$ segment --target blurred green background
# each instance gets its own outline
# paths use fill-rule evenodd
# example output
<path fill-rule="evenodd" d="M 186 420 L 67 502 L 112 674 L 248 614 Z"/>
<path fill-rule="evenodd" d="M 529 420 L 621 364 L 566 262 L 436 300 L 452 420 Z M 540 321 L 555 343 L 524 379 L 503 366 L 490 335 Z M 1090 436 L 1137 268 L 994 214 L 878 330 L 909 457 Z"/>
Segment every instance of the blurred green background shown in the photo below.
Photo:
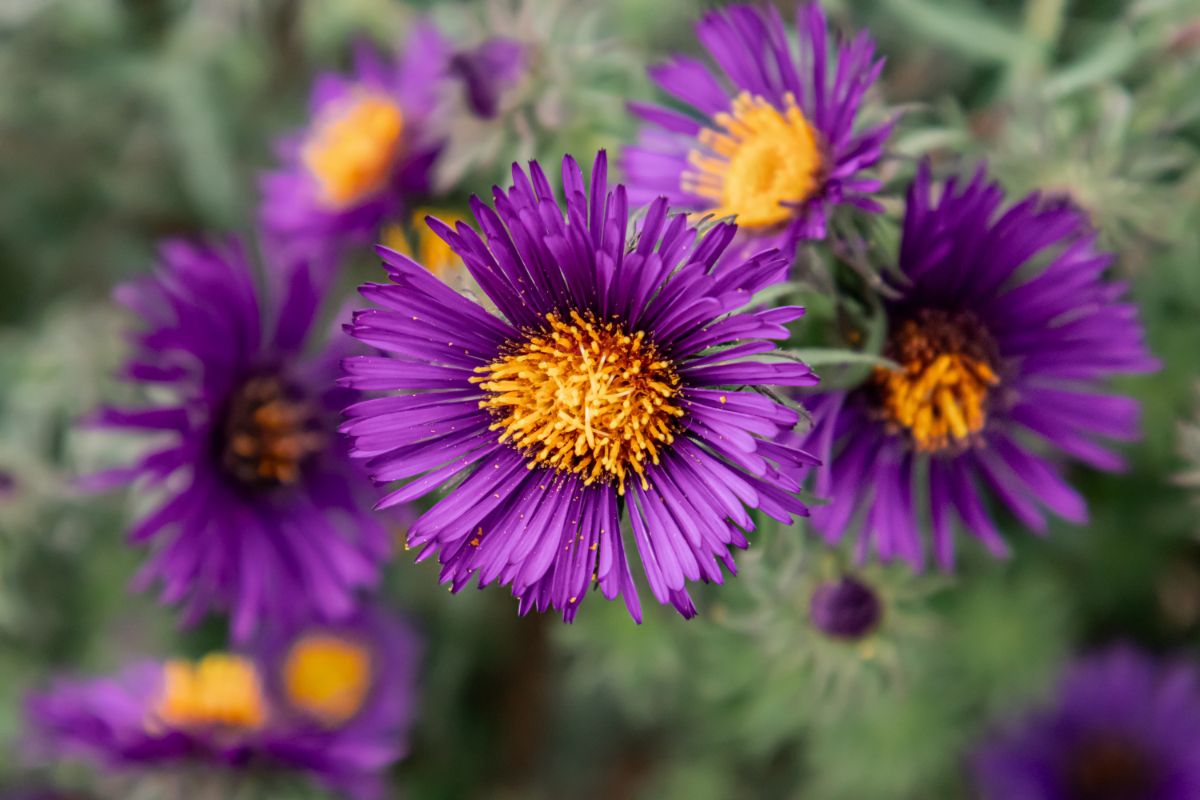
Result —
<path fill-rule="evenodd" d="M 1092 523 L 1083 529 L 1059 523 L 1041 540 L 1008 523 L 1014 558 L 997 564 L 969 548 L 956 576 L 910 576 L 903 568 L 865 571 L 887 600 L 886 624 L 866 643 L 825 642 L 806 620 L 808 591 L 845 564 L 798 529 L 764 529 L 734 582 L 698 594 L 702 617 L 689 623 L 655 607 L 638 628 L 620 605 L 594 599 L 571 627 L 552 617 L 517 619 L 513 600 L 501 590 L 450 597 L 436 585 L 436 567 L 396 558 L 386 592 L 423 630 L 429 642 L 414 751 L 395 771 L 396 789 L 418 798 L 806 798 L 855 800 L 970 797 L 962 757 L 997 713 L 1043 694 L 1069 655 L 1117 639 L 1200 655 L 1200 523 L 1184 473 L 1200 464 L 1200 434 L 1184 432 L 1197 407 L 1200 345 L 1200 4 L 1196 0 L 845 0 L 824 4 L 841 29 L 870 28 L 887 60 L 882 96 L 907 110 L 884 175 L 901 176 L 922 153 L 949 162 L 983 158 L 1014 193 L 1041 187 L 1089 209 L 1134 291 L 1163 371 L 1121 386 L 1144 401 L 1145 439 L 1130 448 L 1127 474 L 1071 473 L 1092 504 Z M 553 66 L 558 113 L 537 133 L 496 154 L 447 202 L 460 203 L 513 159 L 617 147 L 634 132 L 622 102 L 653 96 L 643 69 L 675 50 L 695 51 L 690 24 L 708 4 L 678 0 L 411 2 L 377 0 L 0 0 L 0 783 L 25 777 L 17 760 L 22 694 L 54 671 L 113 669 L 132 653 L 196 653 L 223 641 L 219 622 L 178 634 L 171 612 L 126 591 L 140 557 L 122 544 L 132 505 L 125 496 L 85 497 L 72 490 L 73 477 L 137 444 L 80 433 L 71 424 L 94 404 L 124 391 L 108 378 L 122 351 L 123 319 L 107 299 L 114 283 L 147 272 L 160 237 L 250 230 L 257 174 L 270 163 L 270 140 L 302 123 L 309 82 L 318 70 L 342 67 L 357 36 L 395 44 L 415 18 L 427 13 L 468 45 L 485 34 L 489 15 L 544 21 L 544 62 Z M 90 788 L 90 775 L 69 770 L 36 776 Z"/>

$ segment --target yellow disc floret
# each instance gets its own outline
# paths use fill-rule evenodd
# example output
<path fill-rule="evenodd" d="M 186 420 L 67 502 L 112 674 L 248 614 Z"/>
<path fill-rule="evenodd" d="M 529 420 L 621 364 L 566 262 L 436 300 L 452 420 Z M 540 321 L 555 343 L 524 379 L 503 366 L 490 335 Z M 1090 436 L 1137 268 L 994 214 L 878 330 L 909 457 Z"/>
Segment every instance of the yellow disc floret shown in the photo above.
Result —
<path fill-rule="evenodd" d="M 689 153 L 689 162 L 694 168 L 683 173 L 681 187 L 685 191 L 712 201 L 712 206 L 704 212 L 718 217 L 735 216 L 739 226 L 751 228 L 767 227 L 783 223 L 796 213 L 796 207 L 812 197 L 820 187 L 824 170 L 822 150 L 818 136 L 790 94 L 786 95 L 783 109 L 779 109 L 760 97 L 742 93 L 734 100 L 731 113 L 716 114 L 713 119 L 722 130 L 703 129 L 698 137 L 702 146 Z"/>
<path fill-rule="evenodd" d="M 332 208 L 340 208 L 352 204 L 381 189 L 386 183 L 400 150 L 404 126 L 403 112 L 394 101 L 377 93 L 361 92 L 349 97 L 346 102 L 330 104 L 316 120 L 302 151 L 302 162 L 319 185 L 321 203 Z"/>
<path fill-rule="evenodd" d="M 541 465 L 581 475 L 586 483 L 612 480 L 622 494 L 627 476 L 636 475 L 645 489 L 647 464 L 658 464 L 662 449 L 672 443 L 677 432 L 676 421 L 685 414 L 680 405 L 680 381 L 670 361 L 662 357 L 643 332 L 629 333 L 617 322 L 601 322 L 573 311 L 568 321 L 548 314 L 546 329 L 513 346 L 506 354 L 476 371 L 482 374 L 473 379 L 487 394 L 480 404 L 497 418 L 491 429 L 504 431 L 500 441 L 508 441 L 527 454 L 530 469 Z"/>
<path fill-rule="evenodd" d="M 290 649 L 283 665 L 283 679 L 287 698 L 291 706 L 330 726 L 342 724 L 357 714 L 361 708 L 372 684 L 373 672 L 370 653 L 360 644 L 329 634 L 312 634 L 300 638 Z"/>
<path fill-rule="evenodd" d="M 195 663 L 179 660 L 169 661 L 164 665 L 162 692 L 153 716 L 156 723 L 182 728 L 222 728 L 247 730 L 260 727 L 266 719 L 266 707 L 261 682 L 255 665 L 246 658 L 226 653 L 211 653 Z"/>
<path fill-rule="evenodd" d="M 968 317 L 936 311 L 927 311 L 900 324 L 890 337 L 886 354 L 900 365 L 899 369 L 876 368 L 871 380 L 882 416 L 889 424 L 910 434 L 916 450 L 923 452 L 936 452 L 964 448 L 985 426 L 990 391 L 1000 382 L 992 366 L 995 360 L 994 347 L 984 331 Z"/>

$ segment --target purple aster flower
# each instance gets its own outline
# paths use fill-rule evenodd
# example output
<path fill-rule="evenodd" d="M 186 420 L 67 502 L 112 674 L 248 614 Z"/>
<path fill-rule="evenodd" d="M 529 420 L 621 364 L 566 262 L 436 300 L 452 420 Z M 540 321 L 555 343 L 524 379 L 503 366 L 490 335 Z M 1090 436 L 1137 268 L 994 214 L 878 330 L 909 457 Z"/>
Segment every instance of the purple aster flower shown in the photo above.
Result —
<path fill-rule="evenodd" d="M 777 246 L 790 254 L 799 240 L 824 238 L 828 213 L 833 206 L 846 204 L 877 213 L 883 208 L 869 196 L 880 188 L 880 181 L 862 175 L 880 159 L 892 122 L 857 131 L 855 123 L 860 104 L 882 69 L 883 60 L 874 60 L 874 43 L 865 32 L 829 51 L 826 17 L 818 4 L 814 2 L 797 10 L 798 60 L 789 42 L 789 34 L 777 8 L 737 5 L 708 13 L 697 25 L 697 37 L 720 69 L 717 75 L 701 61 L 683 55 L 650 70 L 651 77 L 661 88 L 696 111 L 694 116 L 655 105 L 632 103 L 631 110 L 646 123 L 638 144 L 624 150 L 622 165 L 629 181 L 631 201 L 640 203 L 662 194 L 676 207 L 720 217 L 735 216 L 744 236 L 759 246 Z"/>
<path fill-rule="evenodd" d="M 145 321 L 123 375 L 158 390 L 161 403 L 144 409 L 100 409 L 93 421 L 101 427 L 159 435 L 158 445 L 136 464 L 89 478 L 92 487 L 106 488 L 132 482 L 161 496 L 161 501 L 130 533 L 131 542 L 151 545 L 154 551 L 139 577 L 139 586 L 161 581 L 164 602 L 183 603 L 189 622 L 212 610 L 230 612 L 236 639 L 248 637 L 262 618 L 341 617 L 354 610 L 357 590 L 374 584 L 390 549 L 388 530 L 368 508 L 375 497 L 366 475 L 350 460 L 336 431 L 338 411 L 356 395 L 334 385 L 344 341 L 319 351 L 306 348 L 320 303 L 308 270 L 301 265 L 283 274 L 279 293 L 258 294 L 249 262 L 237 242 L 223 248 L 172 242 L 163 246 L 157 275 L 119 290 L 116 298 Z"/>
<path fill-rule="evenodd" d="M 977 753 L 973 766 L 978 784 L 986 800 L 1190 800 L 1200 796 L 1200 677 L 1191 663 L 1159 664 L 1130 648 L 1122 648 L 1084 660 L 1065 676 L 1050 707 L 1033 713 L 992 740 Z"/>
<path fill-rule="evenodd" d="M 456 251 L 499 315 L 448 289 L 412 259 L 380 247 L 392 285 L 365 285 L 360 292 L 381 308 L 357 313 L 349 333 L 391 355 L 347 358 L 345 385 L 393 394 L 352 405 L 344 428 L 377 482 L 404 481 L 381 502 L 382 507 L 414 500 L 446 485 L 453 488 L 409 528 L 408 541 L 422 559 L 437 554 L 453 592 L 472 582 L 510 584 L 523 612 L 554 607 L 570 621 L 591 582 L 610 599 L 622 594 L 635 620 L 642 614 L 626 556 L 625 519 L 655 598 L 690 617 L 696 612 L 685 586 L 687 580 L 723 581 L 721 566 L 734 570 L 730 547 L 746 547 L 752 508 L 786 523 L 808 511 L 795 496 L 800 469 L 814 462 L 803 451 L 774 441 L 798 421 L 796 411 L 753 389 L 762 385 L 811 386 L 818 381 L 805 364 L 762 360 L 804 310 L 796 307 L 739 311 L 785 260 L 777 251 L 763 252 L 741 264 L 736 285 L 713 274 L 714 265 L 737 231 L 723 223 L 702 235 L 681 216 L 669 216 L 665 197 L 651 204 L 635 239 L 628 238 L 630 215 L 624 186 L 608 187 L 604 152 L 594 164 L 590 192 L 574 159 L 563 160 L 564 212 L 537 163 L 526 172 L 513 166 L 514 187 L 494 190 L 495 211 L 476 198 L 470 203 L 480 232 L 463 222 L 454 229 L 431 217 L 428 224 Z"/>
<path fill-rule="evenodd" d="M 321 75 L 315 83 L 310 106 L 310 118 L 303 132 L 284 139 L 277 148 L 284 166 L 264 177 L 261 217 L 265 231 L 293 254 L 329 253 L 344 243 L 375 241 L 383 221 L 400 216 L 409 199 L 428 191 L 430 170 L 441 146 L 432 123 L 449 55 L 447 43 L 431 24 L 420 24 L 413 29 L 402 56 L 391 61 L 363 43 L 356 47 L 353 76 Z"/>
<path fill-rule="evenodd" d="M 1098 439 L 1132 440 L 1138 432 L 1136 401 L 1102 391 L 1110 375 L 1154 370 L 1135 308 L 1121 299 L 1127 286 L 1102 279 L 1113 257 L 1097 250 L 1095 233 L 1080 212 L 1030 196 L 1002 212 L 1003 191 L 980 169 L 970 181 L 949 180 L 937 201 L 932 201 L 929 167 L 923 163 L 909 191 L 895 282 L 897 297 L 885 303 L 890 327 L 884 354 L 897 366 L 877 368 L 861 388 L 818 397 L 811 405 L 817 424 L 807 440 L 828 466 L 817 473 L 816 492 L 833 500 L 813 514 L 814 525 L 831 543 L 858 529 L 858 554 L 865 559 L 872 547 L 883 561 L 899 557 L 919 568 L 926 554 L 920 538 L 921 520 L 929 515 L 935 559 L 944 569 L 952 565 L 954 517 L 997 556 L 1007 550 L 980 496 L 985 489 L 1035 532 L 1045 530 L 1044 509 L 1079 524 L 1086 520 L 1086 505 L 1042 451 L 1058 451 L 1102 470 L 1118 470 L 1124 462 Z"/>
<path fill-rule="evenodd" d="M 29 697 L 30 751 L 36 758 L 54 760 L 82 759 L 113 770 L 160 769 L 189 764 L 244 771 L 272 770 L 305 772 L 326 786 L 356 798 L 382 798 L 381 772 L 404 755 L 414 706 L 413 694 L 419 646 L 405 623 L 368 608 L 341 624 L 297 624 L 275 633 L 253 654 L 211 653 L 198 661 L 141 662 L 111 677 L 82 680 L 61 679 L 45 691 Z"/>

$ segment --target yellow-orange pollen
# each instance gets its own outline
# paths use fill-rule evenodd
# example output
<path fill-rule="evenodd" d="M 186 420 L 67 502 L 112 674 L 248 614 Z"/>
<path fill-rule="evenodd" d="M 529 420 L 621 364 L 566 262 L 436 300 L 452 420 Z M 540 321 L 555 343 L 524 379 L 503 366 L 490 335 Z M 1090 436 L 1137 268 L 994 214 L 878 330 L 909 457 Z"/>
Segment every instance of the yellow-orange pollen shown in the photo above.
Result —
<path fill-rule="evenodd" d="M 360 91 L 343 102 L 331 104 L 317 118 L 302 150 L 302 162 L 319 185 L 322 201 L 326 206 L 337 208 L 347 206 L 381 189 L 385 184 L 400 149 L 404 130 L 404 118 L 399 106 L 390 98 L 368 91 Z"/>
<path fill-rule="evenodd" d="M 785 222 L 796 213 L 796 207 L 812 197 L 820 187 L 825 169 L 820 139 L 790 93 L 785 96 L 784 109 L 779 109 L 760 97 L 743 92 L 734 100 L 731 113 L 716 114 L 713 119 L 722 130 L 703 129 L 698 137 L 702 147 L 690 152 L 688 159 L 694 170 L 684 171 L 680 187 L 685 191 L 712 201 L 712 206 L 704 212 L 718 217 L 735 216 L 741 227 L 768 227 Z"/>
<path fill-rule="evenodd" d="M 663 359 L 643 332 L 629 333 L 616 322 L 601 322 L 572 311 L 569 321 L 548 314 L 547 327 L 479 371 L 474 379 L 487 394 L 480 404 L 497 418 L 491 430 L 503 430 L 501 441 L 509 441 L 528 455 L 530 469 L 542 465 L 583 476 L 585 483 L 613 480 L 622 494 L 626 478 L 635 475 L 647 488 L 646 466 L 659 463 L 661 450 L 674 441 L 677 420 L 685 414 L 679 403 L 680 381 L 669 360 Z"/>
<path fill-rule="evenodd" d="M 283 665 L 284 686 L 289 704 L 329 726 L 340 725 L 356 715 L 362 707 L 372 683 L 373 672 L 370 654 L 360 645 L 337 636 L 326 634 L 313 634 L 301 638 L 291 647 Z"/>
<path fill-rule="evenodd" d="M 251 378 L 234 395 L 221 432 L 222 463 L 227 473 L 243 485 L 261 488 L 292 484 L 300 480 L 302 467 L 309 459 L 325 447 L 327 438 L 309 402 L 293 395 L 279 378 L 267 376 Z"/>
<path fill-rule="evenodd" d="M 198 662 L 170 661 L 164 665 L 162 693 L 152 716 L 151 724 L 165 724 L 178 728 L 221 728 L 247 730 L 261 727 L 266 720 L 267 712 L 261 682 L 253 662 L 239 656 L 219 652 L 207 655 Z"/>
<path fill-rule="evenodd" d="M 905 320 L 892 333 L 884 354 L 899 364 L 900 369 L 875 368 L 871 381 L 880 412 L 889 425 L 908 433 L 918 451 L 931 453 L 968 447 L 985 425 L 989 394 L 999 381 L 993 366 L 996 362 L 994 343 L 972 316 L 928 309 Z"/>

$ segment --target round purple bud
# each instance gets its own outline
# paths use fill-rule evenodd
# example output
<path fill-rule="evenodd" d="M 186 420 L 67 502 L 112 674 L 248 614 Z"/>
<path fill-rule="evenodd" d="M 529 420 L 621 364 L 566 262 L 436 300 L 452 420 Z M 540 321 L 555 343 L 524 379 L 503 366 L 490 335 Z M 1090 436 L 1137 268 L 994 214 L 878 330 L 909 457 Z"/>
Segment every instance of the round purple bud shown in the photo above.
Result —
<path fill-rule="evenodd" d="M 497 37 L 488 40 L 475 48 L 456 53 L 450 63 L 450 71 L 463 82 L 471 109 L 477 116 L 487 119 L 493 118 L 499 113 L 501 94 L 518 80 L 524 67 L 525 49 L 518 41 Z"/>
<path fill-rule="evenodd" d="M 6 500 L 13 496 L 18 491 L 18 483 L 16 477 L 7 470 L 0 468 L 0 501 Z"/>
<path fill-rule="evenodd" d="M 875 591 L 861 581 L 849 576 L 843 576 L 838 580 L 821 583 L 813 592 L 809 606 L 809 616 L 815 626 L 830 637 L 841 639 L 861 639 L 875 629 L 881 620 L 883 611 L 881 602 Z"/>

